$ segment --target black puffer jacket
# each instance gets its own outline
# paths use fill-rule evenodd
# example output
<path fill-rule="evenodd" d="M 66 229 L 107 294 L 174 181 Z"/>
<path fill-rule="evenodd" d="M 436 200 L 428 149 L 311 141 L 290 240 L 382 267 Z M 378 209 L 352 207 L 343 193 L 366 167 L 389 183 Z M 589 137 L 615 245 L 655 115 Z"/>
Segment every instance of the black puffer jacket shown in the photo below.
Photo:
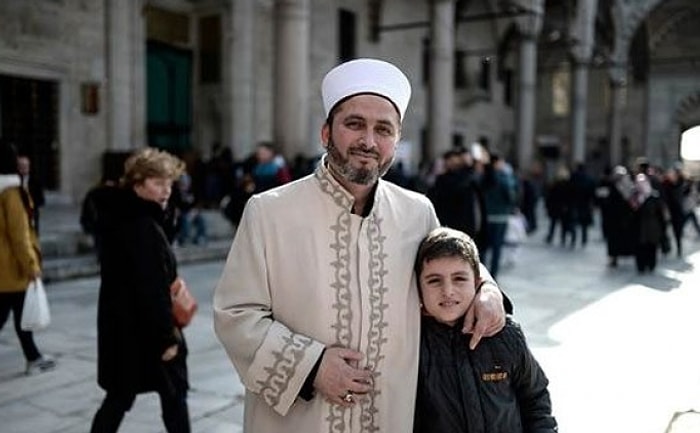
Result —
<path fill-rule="evenodd" d="M 174 324 L 169 288 L 177 275 L 176 261 L 164 230 L 165 213 L 156 203 L 139 198 L 132 190 L 114 187 L 101 194 L 98 227 L 102 241 L 100 252 L 101 270 L 101 283 L 98 310 L 98 382 L 103 389 L 116 392 L 133 393 L 152 391 L 182 393 L 188 389 L 186 359 L 187 350 L 182 333 Z M 164 351 L 173 344 L 178 344 L 178 354 L 173 360 L 165 362 L 160 359 Z"/>
<path fill-rule="evenodd" d="M 461 334 L 461 326 L 449 327 L 425 316 L 422 320 L 419 374 L 416 405 L 414 433 L 550 433 L 558 431 L 556 422 L 551 413 L 551 402 L 547 388 L 548 380 L 526 345 L 525 338 L 519 326 L 509 318 L 503 331 L 493 337 L 483 339 L 474 351 L 468 349 L 468 336 Z"/>

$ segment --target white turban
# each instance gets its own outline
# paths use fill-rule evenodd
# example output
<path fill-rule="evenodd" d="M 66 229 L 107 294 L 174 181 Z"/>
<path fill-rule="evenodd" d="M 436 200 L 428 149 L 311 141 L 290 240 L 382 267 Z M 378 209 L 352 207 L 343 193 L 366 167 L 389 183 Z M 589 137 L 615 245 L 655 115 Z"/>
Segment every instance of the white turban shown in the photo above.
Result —
<path fill-rule="evenodd" d="M 322 95 L 325 111 L 327 116 L 336 104 L 347 97 L 359 94 L 376 94 L 389 100 L 396 108 L 400 115 L 400 119 L 403 119 L 411 94 L 411 88 L 409 80 L 402 71 L 392 64 L 382 60 L 363 58 L 342 63 L 328 72 L 322 81 Z"/>

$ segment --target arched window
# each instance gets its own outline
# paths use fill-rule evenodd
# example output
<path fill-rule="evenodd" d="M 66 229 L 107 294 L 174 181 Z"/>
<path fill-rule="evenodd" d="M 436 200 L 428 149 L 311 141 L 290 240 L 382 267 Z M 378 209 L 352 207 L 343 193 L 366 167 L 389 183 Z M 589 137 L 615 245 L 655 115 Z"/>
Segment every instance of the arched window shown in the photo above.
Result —
<path fill-rule="evenodd" d="M 566 116 L 569 114 L 570 106 L 569 96 L 570 88 L 570 72 L 566 66 L 562 66 L 553 73 L 552 78 L 552 111 L 555 116 Z"/>

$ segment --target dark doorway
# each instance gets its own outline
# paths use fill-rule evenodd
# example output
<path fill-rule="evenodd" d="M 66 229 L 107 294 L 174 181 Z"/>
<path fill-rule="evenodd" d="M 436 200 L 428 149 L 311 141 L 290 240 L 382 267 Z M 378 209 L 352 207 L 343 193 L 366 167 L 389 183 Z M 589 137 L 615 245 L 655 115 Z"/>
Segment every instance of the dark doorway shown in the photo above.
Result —
<path fill-rule="evenodd" d="M 50 190 L 57 190 L 59 186 L 58 109 L 58 83 L 53 81 L 41 80 L 0 74 L 0 136 L 5 140 L 15 144 L 20 152 L 30 158 L 32 165 L 32 171 L 44 188 Z"/>
<path fill-rule="evenodd" d="M 147 122 L 148 144 L 155 147 L 180 155 L 184 152 L 191 149 L 192 109 L 191 93 L 192 85 L 192 56 L 190 51 L 177 48 L 166 44 L 148 40 L 147 47 Z"/>

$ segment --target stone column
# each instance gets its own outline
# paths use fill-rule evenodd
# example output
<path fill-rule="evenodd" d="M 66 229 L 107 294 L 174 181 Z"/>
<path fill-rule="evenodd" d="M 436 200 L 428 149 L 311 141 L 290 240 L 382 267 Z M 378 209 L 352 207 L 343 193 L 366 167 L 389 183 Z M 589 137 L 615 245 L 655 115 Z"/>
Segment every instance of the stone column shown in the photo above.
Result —
<path fill-rule="evenodd" d="M 276 146 L 288 158 L 292 158 L 299 152 L 304 153 L 310 146 L 309 128 L 310 110 L 309 98 L 310 62 L 309 36 L 310 32 L 310 11 L 309 0 L 278 0 L 276 6 L 275 82 L 274 103 L 274 137 Z"/>
<path fill-rule="evenodd" d="M 622 159 L 621 138 L 621 130 L 622 102 L 624 88 L 626 84 L 625 72 L 624 68 L 613 68 L 610 72 L 611 104 L 610 107 L 608 127 L 608 138 L 610 149 L 610 165 L 613 166 L 623 163 Z"/>
<path fill-rule="evenodd" d="M 107 67 L 105 91 L 105 103 L 107 122 L 107 150 L 128 150 L 141 143 L 133 143 L 132 139 L 134 104 L 133 86 L 134 82 L 134 52 L 133 29 L 136 24 L 133 20 L 135 2 L 124 2 L 117 0 L 107 0 L 105 10 L 106 14 L 105 18 L 107 29 Z"/>
<path fill-rule="evenodd" d="M 586 152 L 586 142 L 588 79 L 589 67 L 593 50 L 595 17 L 597 12 L 597 1 L 579 1 L 577 5 L 576 15 L 570 31 L 570 39 L 575 42 L 571 50 L 572 60 L 572 103 L 570 140 L 572 149 L 571 163 L 585 162 Z"/>
<path fill-rule="evenodd" d="M 132 93 L 131 140 L 133 147 L 140 147 L 148 145 L 146 135 L 146 108 L 147 100 L 146 77 L 146 23 L 143 14 L 143 0 L 137 0 L 128 3 L 134 5 L 130 12 L 133 25 L 131 42 L 132 48 L 131 64 L 132 72 Z"/>
<path fill-rule="evenodd" d="M 527 170 L 532 164 L 535 135 L 536 89 L 537 61 L 537 37 L 541 30 L 544 4 L 542 0 L 534 0 L 526 2 L 521 6 L 530 12 L 515 20 L 521 36 L 519 48 L 518 87 L 517 115 L 516 119 L 517 147 L 517 164 L 522 170 Z"/>
<path fill-rule="evenodd" d="M 572 64 L 572 89 L 571 93 L 572 97 L 571 126 L 571 149 L 572 147 L 571 162 L 574 163 L 585 162 L 586 144 L 587 101 L 588 83 L 588 64 L 580 61 L 574 61 Z"/>
<path fill-rule="evenodd" d="M 521 39 L 519 49 L 519 63 L 517 117 L 517 149 L 518 167 L 525 170 L 531 165 L 533 157 L 535 126 L 536 97 L 537 52 L 536 41 L 534 36 L 527 35 Z"/>
<path fill-rule="evenodd" d="M 431 44 L 429 92 L 428 133 L 427 160 L 433 161 L 452 146 L 452 125 L 454 106 L 454 36 L 455 8 L 452 0 L 434 0 L 431 4 Z"/>
<path fill-rule="evenodd" d="M 254 89 L 254 25 L 255 19 L 254 6 L 254 0 L 230 0 L 229 28 L 225 46 L 227 63 L 224 69 L 228 77 L 223 81 L 228 83 L 226 97 L 225 108 L 228 121 L 223 122 L 223 144 L 231 148 L 233 155 L 237 158 L 244 158 L 255 148 L 254 126 L 255 112 Z"/>

